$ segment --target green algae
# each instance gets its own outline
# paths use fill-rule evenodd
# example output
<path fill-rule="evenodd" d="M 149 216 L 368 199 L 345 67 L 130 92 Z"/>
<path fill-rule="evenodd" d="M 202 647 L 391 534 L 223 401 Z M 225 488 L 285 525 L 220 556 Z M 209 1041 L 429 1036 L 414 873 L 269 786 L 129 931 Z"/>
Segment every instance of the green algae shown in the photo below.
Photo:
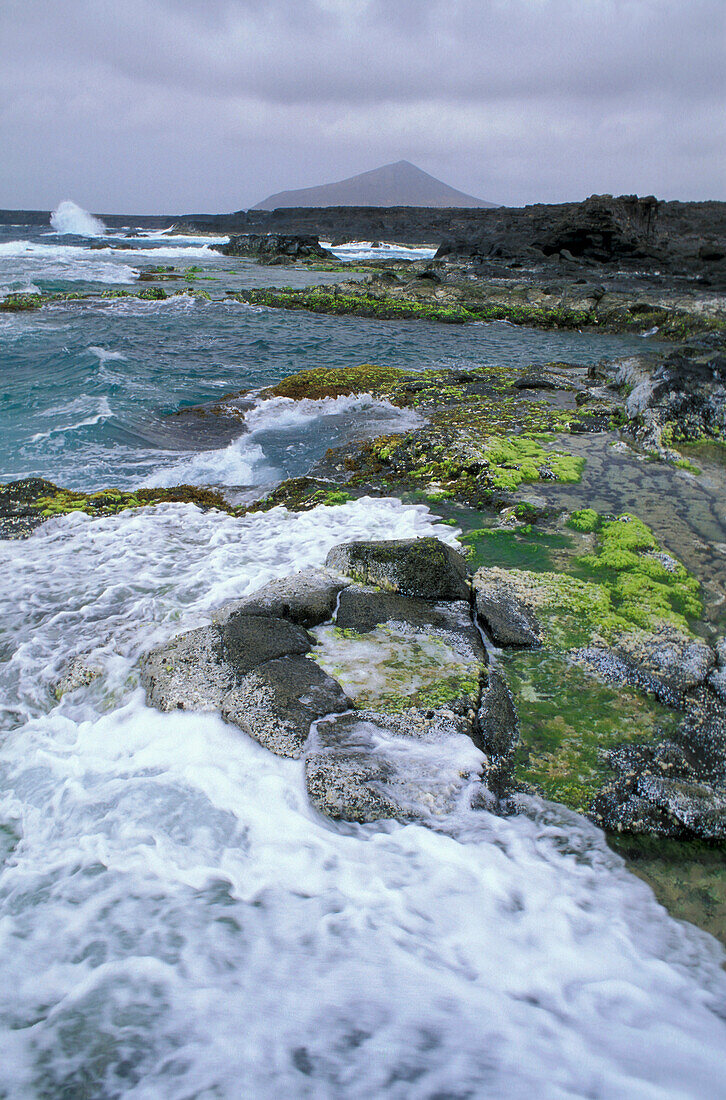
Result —
<path fill-rule="evenodd" d="M 658 900 L 674 917 L 696 924 L 717 938 L 726 946 L 726 844 L 720 842 L 690 841 L 622 834 L 609 834 L 608 841 L 609 845 L 625 859 L 630 870 L 645 881 L 653 890 Z"/>
<path fill-rule="evenodd" d="M 63 292 L 48 294 L 10 294 L 0 300 L 0 312 L 21 312 L 39 309 L 46 305 L 69 302 L 90 303 L 100 300 L 133 299 L 155 301 L 164 301 L 170 297 L 191 296 L 211 300 L 209 292 L 190 286 L 176 291 L 171 295 L 163 287 L 147 286 L 137 290 L 111 288 L 98 292 Z"/>
<path fill-rule="evenodd" d="M 590 533 L 596 530 L 600 522 L 600 517 L 594 509 L 586 508 L 571 513 L 567 521 L 568 526 L 578 531 L 585 533 Z"/>
<path fill-rule="evenodd" d="M 134 491 L 123 491 L 116 489 L 109 489 L 90 494 L 54 487 L 54 491 L 38 497 L 32 504 L 44 518 L 50 518 L 80 511 L 90 516 L 107 516 L 133 509 L 164 503 L 192 503 L 204 509 L 213 508 L 234 514 L 236 510 L 218 493 L 192 486 L 177 486 L 164 489 L 141 489 Z"/>
<path fill-rule="evenodd" d="M 417 319 L 459 324 L 483 321 L 504 320 L 514 324 L 557 329 L 592 329 L 615 332 L 639 332 L 657 326 L 659 337 L 681 340 L 706 331 L 723 331 L 726 326 L 722 317 L 641 303 L 623 303 L 605 308 L 599 302 L 583 309 L 582 304 L 572 305 L 563 300 L 533 301 L 528 299 L 529 288 L 513 287 L 505 296 L 501 289 L 483 285 L 459 283 L 447 299 L 423 300 L 415 289 L 401 288 L 398 294 L 362 286 L 358 289 L 333 287 L 293 288 L 261 288 L 227 293 L 231 297 L 246 303 L 289 310 L 303 310 L 315 313 L 385 319 Z"/>
<path fill-rule="evenodd" d="M 601 522 L 597 529 L 598 549 L 577 559 L 576 566 L 587 574 L 598 577 L 609 589 L 614 610 L 618 617 L 635 626 L 650 630 L 662 622 L 669 622 L 685 633 L 690 633 L 689 620 L 698 619 L 703 611 L 699 583 L 680 562 L 663 552 L 650 529 L 638 518 L 627 512 L 612 521 Z"/>
<path fill-rule="evenodd" d="M 572 540 L 566 536 L 555 533 L 539 531 L 527 525 L 513 529 L 501 528 L 482 528 L 471 530 L 462 535 L 459 540 L 467 549 L 470 567 L 475 570 L 481 567 L 497 566 L 540 572 L 552 571 L 555 563 L 553 552 L 565 550 L 571 546 Z"/>
<path fill-rule="evenodd" d="M 317 400 L 364 393 L 380 394 L 405 377 L 404 372 L 396 368 L 379 366 L 367 363 L 355 367 L 337 368 L 318 367 L 304 370 L 287 377 L 263 392 L 263 397 L 288 397 L 296 400 L 305 399 Z"/>
<path fill-rule="evenodd" d="M 248 514 L 267 511 L 281 505 L 290 511 L 307 511 L 319 506 L 335 507 L 343 505 L 355 499 L 355 495 L 350 493 L 345 489 L 333 483 L 304 475 L 303 477 L 287 479 L 266 496 L 250 504 L 237 509 L 237 514 Z"/>
<path fill-rule="evenodd" d="M 502 659 L 506 678 L 516 701 L 520 728 L 520 742 L 515 754 L 514 779 L 519 788 L 533 791 L 582 813 L 588 812 L 593 799 L 615 776 L 605 753 L 626 743 L 645 743 L 668 736 L 678 725 L 680 715 L 626 686 L 615 687 L 599 682 L 561 655 L 553 653 L 510 651 Z"/>

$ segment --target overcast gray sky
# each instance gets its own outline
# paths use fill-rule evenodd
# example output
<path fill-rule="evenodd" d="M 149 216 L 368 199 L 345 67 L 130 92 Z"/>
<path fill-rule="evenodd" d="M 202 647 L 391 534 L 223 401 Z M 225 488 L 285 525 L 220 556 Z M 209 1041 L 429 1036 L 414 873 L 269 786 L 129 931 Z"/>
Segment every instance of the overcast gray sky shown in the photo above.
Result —
<path fill-rule="evenodd" d="M 660 198 L 726 199 L 726 0 L 0 0 L 0 207 L 50 208 L 66 197 L 98 212 L 164 213 L 245 209 L 275 191 L 330 182 L 404 157 L 466 193 L 510 205 L 580 199 L 594 192 L 657 194 Z"/>

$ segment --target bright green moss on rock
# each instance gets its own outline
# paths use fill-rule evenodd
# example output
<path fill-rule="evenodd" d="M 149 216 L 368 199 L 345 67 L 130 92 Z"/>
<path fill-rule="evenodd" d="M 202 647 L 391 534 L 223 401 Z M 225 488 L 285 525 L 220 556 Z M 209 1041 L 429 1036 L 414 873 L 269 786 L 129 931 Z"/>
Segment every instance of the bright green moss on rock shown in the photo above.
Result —
<path fill-rule="evenodd" d="M 235 510 L 219 493 L 192 486 L 179 486 L 165 489 L 141 489 L 131 492 L 110 489 L 91 494 L 57 488 L 55 492 L 38 497 L 33 503 L 43 517 L 49 518 L 79 511 L 92 516 L 112 515 L 126 510 L 164 503 L 192 503 L 203 509 L 213 508 L 234 514 Z"/>
<path fill-rule="evenodd" d="M 519 302 L 486 302 L 467 301 L 466 305 L 418 300 L 414 298 L 389 295 L 380 292 L 372 293 L 365 287 L 357 291 L 316 287 L 307 289 L 282 288 L 278 289 L 255 289 L 233 293 L 228 296 L 251 304 L 291 310 L 300 310 L 333 315 L 352 315 L 384 319 L 419 319 L 458 324 L 475 321 L 507 320 L 512 323 L 552 328 L 579 328 L 597 322 L 593 313 L 564 306 L 545 307 Z"/>
<path fill-rule="evenodd" d="M 691 633 L 689 619 L 697 619 L 702 612 L 698 581 L 675 559 L 661 550 L 651 530 L 636 517 L 626 513 L 611 521 L 599 521 L 596 534 L 597 544 L 595 551 L 572 559 L 573 574 L 564 572 L 535 572 L 525 569 L 502 570 L 502 579 L 521 600 L 534 611 L 542 626 L 546 646 L 557 651 L 564 651 L 597 642 L 610 644 L 620 636 L 640 630 L 650 632 L 666 624 L 688 637 Z"/>
<path fill-rule="evenodd" d="M 568 526 L 578 531 L 585 533 L 590 533 L 595 531 L 600 522 L 600 517 L 594 509 L 586 508 L 571 513 L 567 522 Z"/>
<path fill-rule="evenodd" d="M 629 624 L 647 630 L 652 629 L 660 622 L 670 623 L 685 633 L 690 633 L 688 619 L 697 619 L 702 613 L 699 583 L 682 564 L 661 550 L 651 530 L 635 516 L 626 513 L 611 521 L 602 523 L 597 533 L 598 550 L 578 558 L 578 565 L 592 575 L 601 577 L 609 590 L 615 612 Z"/>

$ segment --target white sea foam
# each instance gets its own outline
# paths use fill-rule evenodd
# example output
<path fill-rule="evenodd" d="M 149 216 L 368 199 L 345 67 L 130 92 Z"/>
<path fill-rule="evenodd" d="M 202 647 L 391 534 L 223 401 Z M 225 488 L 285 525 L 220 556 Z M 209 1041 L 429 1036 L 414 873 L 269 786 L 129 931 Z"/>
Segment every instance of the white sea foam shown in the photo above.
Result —
<path fill-rule="evenodd" d="M 125 1096 L 148 1100 L 292 1096 L 321 1098 L 544 1097 L 660 1098 L 722 1096 L 726 1069 L 722 955 L 713 940 L 667 917 L 643 882 L 629 875 L 582 818 L 548 812 L 504 820 L 461 810 L 440 833 L 413 826 L 335 828 L 311 811 L 305 796 L 300 762 L 278 759 L 211 714 L 157 713 L 146 708 L 135 684 L 137 654 L 161 639 L 204 621 L 214 606 L 302 566 L 321 563 L 332 542 L 359 537 L 454 536 L 420 508 L 372 499 L 294 516 L 282 510 L 238 519 L 177 505 L 95 521 L 79 514 L 51 522 L 24 543 L 0 544 L 0 617 L 8 639 L 0 672 L 7 733 L 0 747 L 0 835 L 8 853 L 0 869 L 0 941 L 4 978 L 0 988 L 0 1090 L 11 1096 Z M 77 653 L 104 675 L 54 706 L 47 686 Z"/>
<path fill-rule="evenodd" d="M 55 280 L 103 282 L 115 284 L 130 284 L 137 280 L 139 272 L 127 263 L 98 258 L 105 254 L 74 245 L 54 245 L 26 240 L 19 240 L 0 243 L 0 263 L 13 279 L 51 279 Z"/>
<path fill-rule="evenodd" d="M 50 222 L 56 232 L 65 235 L 73 235 L 89 237 L 96 237 L 105 235 L 106 227 L 102 221 L 70 200 L 66 200 L 61 202 L 51 215 Z"/>
<path fill-rule="evenodd" d="M 88 352 L 95 356 L 99 361 L 102 364 L 108 361 L 125 361 L 126 357 L 122 353 L 105 349 L 101 347 L 93 346 L 89 346 Z"/>
<path fill-rule="evenodd" d="M 418 246 L 408 246 L 382 242 L 375 244 L 370 241 L 356 241 L 337 246 L 321 241 L 322 246 L 332 251 L 336 257 L 342 260 L 385 259 L 409 259 L 413 260 L 433 258 L 437 250 L 436 247 Z"/>

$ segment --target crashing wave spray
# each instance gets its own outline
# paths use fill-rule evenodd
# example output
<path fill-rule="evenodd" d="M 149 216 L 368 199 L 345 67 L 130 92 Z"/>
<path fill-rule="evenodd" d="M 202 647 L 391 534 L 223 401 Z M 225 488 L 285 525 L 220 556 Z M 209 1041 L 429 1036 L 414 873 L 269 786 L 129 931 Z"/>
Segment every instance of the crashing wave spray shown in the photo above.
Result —
<path fill-rule="evenodd" d="M 70 200 L 66 200 L 61 202 L 51 214 L 50 223 L 59 234 L 69 234 L 87 237 L 101 236 L 105 234 L 106 227 L 103 222 Z"/>

